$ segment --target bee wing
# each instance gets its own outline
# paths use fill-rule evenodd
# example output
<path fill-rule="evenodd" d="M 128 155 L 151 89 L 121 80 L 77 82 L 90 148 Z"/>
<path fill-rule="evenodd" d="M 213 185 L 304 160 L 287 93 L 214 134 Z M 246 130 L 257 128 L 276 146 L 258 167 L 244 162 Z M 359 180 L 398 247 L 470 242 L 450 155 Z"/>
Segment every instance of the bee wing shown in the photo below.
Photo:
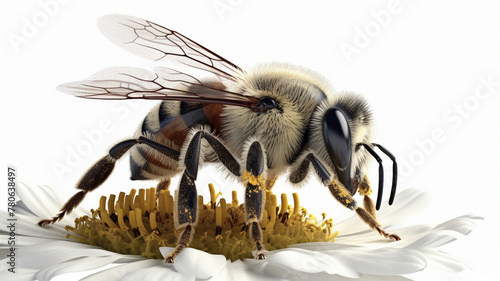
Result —
<path fill-rule="evenodd" d="M 175 70 L 163 67 L 157 67 L 154 72 L 139 68 L 129 67 L 114 67 L 106 69 L 100 71 L 86 80 L 67 83 L 60 85 L 57 89 L 62 92 L 83 98 L 96 99 L 138 99 L 169 100 L 188 101 L 202 103 L 215 103 L 240 106 L 252 108 L 260 101 L 256 98 L 227 91 L 223 83 L 217 82 L 203 82 L 188 74 Z"/>
<path fill-rule="evenodd" d="M 108 15 L 99 19 L 98 25 L 102 33 L 113 42 L 124 49 L 142 57 L 156 61 L 163 61 L 167 60 L 203 70 L 216 75 L 221 78 L 236 81 L 235 76 L 243 71 L 239 67 L 197 43 L 177 32 L 143 19 L 122 15 Z"/>

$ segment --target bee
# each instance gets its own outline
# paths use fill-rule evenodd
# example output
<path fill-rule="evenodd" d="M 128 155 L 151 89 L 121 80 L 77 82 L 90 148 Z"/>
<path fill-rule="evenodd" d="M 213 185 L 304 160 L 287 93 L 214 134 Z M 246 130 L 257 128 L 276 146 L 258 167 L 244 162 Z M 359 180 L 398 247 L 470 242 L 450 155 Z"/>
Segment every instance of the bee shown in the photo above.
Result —
<path fill-rule="evenodd" d="M 196 182 L 198 171 L 203 161 L 220 163 L 228 173 L 240 179 L 245 188 L 245 203 L 244 207 L 247 230 L 256 248 L 255 259 L 266 259 L 266 253 L 260 224 L 263 216 L 265 191 L 271 189 L 280 175 L 288 173 L 291 184 L 303 184 L 309 174 L 316 174 L 338 202 L 355 212 L 372 229 L 388 239 L 401 240 L 398 235 L 385 232 L 376 218 L 376 210 L 380 209 L 384 180 L 382 160 L 376 152 L 376 147 L 393 161 L 393 176 L 389 205 L 394 201 L 397 182 L 397 163 L 395 157 L 382 145 L 372 142 L 373 116 L 368 104 L 364 98 L 352 92 L 336 93 L 325 79 L 309 70 L 291 65 L 274 63 L 261 65 L 248 72 L 178 32 L 143 19 L 121 15 L 108 15 L 99 20 L 98 24 L 104 35 L 121 47 L 135 54 L 151 60 L 172 62 L 187 71 L 180 71 L 165 67 L 156 67 L 153 72 L 133 67 L 116 67 L 103 70 L 86 80 L 59 85 L 58 90 L 86 99 L 151 99 L 161 101 L 145 118 L 132 139 L 122 141 L 113 146 L 106 155 L 89 168 L 76 185 L 78 192 L 68 200 L 56 216 L 39 222 L 40 226 L 57 222 L 74 209 L 84 198 L 86 194 L 100 186 L 112 172 L 116 161 L 129 151 L 132 180 L 158 179 L 157 192 L 169 188 L 171 178 L 182 174 L 175 200 L 174 216 L 175 228 L 180 232 L 176 248 L 164 258 L 166 263 L 172 263 L 193 238 L 198 218 Z M 378 196 L 376 206 L 369 196 L 372 190 L 366 174 L 367 164 L 371 157 L 379 163 Z M 359 206 L 353 196 L 358 191 L 363 197 L 363 207 Z M 203 73 L 205 79 L 189 74 L 190 70 Z"/>

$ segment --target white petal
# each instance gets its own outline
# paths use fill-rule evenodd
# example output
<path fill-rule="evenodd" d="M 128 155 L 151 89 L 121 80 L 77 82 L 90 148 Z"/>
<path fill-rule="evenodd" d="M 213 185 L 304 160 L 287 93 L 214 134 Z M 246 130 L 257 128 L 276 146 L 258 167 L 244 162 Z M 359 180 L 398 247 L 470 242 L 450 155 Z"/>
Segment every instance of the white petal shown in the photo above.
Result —
<path fill-rule="evenodd" d="M 115 261 L 120 258 L 117 256 L 107 256 L 103 257 L 86 257 L 57 264 L 53 266 L 41 269 L 36 275 L 36 279 L 40 281 L 49 280 L 58 275 L 66 273 L 85 271 L 102 267 Z"/>
<path fill-rule="evenodd" d="M 19 264 L 21 264 L 25 267 L 35 269 L 44 269 L 73 259 L 85 257 L 119 256 L 121 259 L 128 257 L 131 259 L 137 258 L 137 256 L 126 256 L 111 252 L 92 246 L 73 242 L 61 241 L 54 241 L 48 243 L 19 248 Z"/>
<path fill-rule="evenodd" d="M 51 218 L 57 213 L 64 204 L 66 199 L 59 198 L 57 191 L 53 187 L 45 185 L 28 185 L 21 182 L 16 190 L 18 190 L 18 195 L 22 202 L 29 210 L 39 218 Z M 74 219 L 74 217 L 82 215 L 89 212 L 80 206 L 71 212 L 74 214 L 58 223 L 65 225 L 71 223 Z"/>
<path fill-rule="evenodd" d="M 22 243 L 22 237 L 39 237 L 66 240 L 65 235 L 66 237 L 67 231 L 64 229 L 65 225 L 63 224 L 59 224 L 42 227 L 38 226 L 37 224 L 39 220 L 38 218 L 32 216 L 16 214 L 17 221 L 16 222 L 16 233 L 20 238 L 19 242 Z M 0 213 L 0 219 L 6 222 L 6 213 Z M 2 228 L 0 230 L 0 234 L 7 233 L 8 228 Z"/>
<path fill-rule="evenodd" d="M 108 269 L 102 271 L 91 275 L 84 278 L 81 280 L 90 281 L 99 281 L 103 280 L 110 281 L 116 281 L 120 280 L 125 276 L 139 270 L 146 269 L 159 265 L 160 260 L 150 259 L 146 259 L 148 260 L 143 260 L 137 261 L 123 265 L 118 266 Z M 142 277 L 136 280 L 144 280 Z"/>
<path fill-rule="evenodd" d="M 349 251 L 347 250 L 342 253 L 335 252 L 334 255 L 338 256 L 337 258 L 352 269 L 363 274 L 384 275 L 397 275 L 413 273 L 421 270 L 426 267 L 426 260 L 424 255 L 417 251 L 409 249 L 380 248 L 375 250 L 367 251 L 358 248 L 357 251 Z"/>
<path fill-rule="evenodd" d="M 365 274 L 388 275 L 412 273 L 423 269 L 426 265 L 426 259 L 424 255 L 418 251 L 410 249 L 401 249 L 386 247 L 382 247 L 374 249 L 367 247 L 362 247 L 354 245 L 337 245 L 333 244 L 327 245 L 320 252 L 303 249 L 297 247 L 306 246 L 307 248 L 308 244 L 294 245 L 298 249 L 291 248 L 277 252 L 272 252 L 268 259 L 272 262 L 278 263 L 296 270 L 305 272 L 314 273 L 323 271 L 327 273 L 334 274 L 333 273 L 352 278 L 359 277 L 361 273 Z M 291 253 L 294 251 L 302 254 L 302 256 Z M 300 264 L 304 259 L 308 263 Z"/>
<path fill-rule="evenodd" d="M 409 217 L 418 213 L 426 204 L 430 200 L 428 195 L 420 190 L 416 189 L 406 189 L 397 195 L 398 199 L 391 207 L 387 206 L 387 200 L 383 204 L 384 207 L 377 213 L 377 216 L 384 227 L 387 227 L 402 221 L 407 221 Z M 372 231 L 368 227 L 358 216 L 353 213 L 353 215 L 344 221 L 336 222 L 334 220 L 334 230 L 339 231 L 339 235 L 335 238 L 338 239 L 349 236 L 355 236 L 370 232 Z"/>
<path fill-rule="evenodd" d="M 417 225 L 408 227 L 395 229 L 391 229 L 390 232 L 398 234 L 403 239 L 396 242 L 385 238 L 381 236 L 376 232 L 369 229 L 362 233 L 344 236 L 340 236 L 336 237 L 333 244 L 337 244 L 356 245 L 368 246 L 376 248 L 381 247 L 397 247 L 402 248 L 401 244 L 407 245 L 410 241 L 412 242 L 418 239 L 430 230 L 433 227 L 429 225 Z"/>
<path fill-rule="evenodd" d="M 245 259 L 243 263 L 247 267 L 236 267 L 237 270 L 234 269 L 233 265 L 238 263 L 238 261 L 234 262 L 230 267 L 232 273 L 231 278 L 227 279 L 217 279 L 220 280 L 236 280 L 240 281 L 241 277 L 245 275 L 245 280 L 251 281 L 258 280 L 274 281 L 283 280 L 304 280 L 312 274 L 310 273 L 300 272 L 288 267 L 278 264 L 270 263 L 266 261 L 261 260 L 249 259 Z"/>
<path fill-rule="evenodd" d="M 226 266 L 216 275 L 206 280 L 213 281 L 225 281 L 229 280 L 246 281 L 253 281 L 257 280 L 262 281 L 274 281 L 293 280 L 297 280 L 296 271 L 291 270 L 278 265 L 271 264 L 265 261 L 252 259 L 245 259 L 244 261 L 238 260 L 232 262 L 228 260 Z M 310 275 L 307 273 L 306 277 Z"/>
<path fill-rule="evenodd" d="M 180 273 L 186 274 L 196 277 L 194 278 L 206 279 L 216 274 L 221 271 L 226 264 L 226 258 L 222 255 L 215 255 L 211 254 L 192 248 L 186 248 L 180 255 L 176 257 L 173 267 Z M 175 248 L 169 247 L 160 247 L 160 251 L 164 257 L 171 252 Z"/>
<path fill-rule="evenodd" d="M 57 194 L 52 187 L 45 185 L 28 185 L 21 182 L 17 188 L 19 197 L 29 209 L 33 213 L 37 216 L 47 218 L 54 216 L 53 212 L 53 208 L 59 208 L 65 203 L 60 201 L 60 199 Z"/>
<path fill-rule="evenodd" d="M 464 215 L 466 216 L 461 216 L 447 221 L 435 227 L 434 230 L 452 230 L 462 234 L 465 235 L 469 234 L 474 228 L 475 226 L 475 220 L 480 220 L 484 218 L 476 216 L 470 215 Z"/>
<path fill-rule="evenodd" d="M 302 277 L 299 272 L 299 278 L 293 279 L 291 280 L 297 280 L 304 281 L 302 280 L 317 281 L 411 281 L 413 280 L 398 275 L 394 276 L 380 275 L 364 275 L 359 278 L 354 278 L 356 279 L 340 276 L 339 275 L 333 276 L 329 275 L 325 273 L 321 273 L 311 274 L 306 277 Z"/>
<path fill-rule="evenodd" d="M 471 269 L 472 265 L 468 261 L 434 249 L 423 249 L 419 250 L 428 258 L 428 263 L 433 267 L 443 270 L 454 272 L 458 272 L 462 271 L 466 269 Z"/>
<path fill-rule="evenodd" d="M 20 200 L 16 202 L 16 215 L 22 214 L 20 215 L 26 215 L 36 217 L 36 213 L 35 215 L 24 202 L 25 201 Z"/>
<path fill-rule="evenodd" d="M 157 259 L 157 264 L 154 266 L 135 271 L 128 274 L 123 277 L 120 281 L 135 281 L 139 280 L 156 281 L 193 281 L 196 279 L 190 274 L 185 274 L 177 272 L 173 267 L 166 266 L 163 261 Z"/>
<path fill-rule="evenodd" d="M 422 237 L 413 243 L 407 246 L 409 248 L 418 249 L 429 248 L 433 248 L 441 246 L 447 244 L 456 240 L 462 235 L 454 231 L 446 230 L 441 230 L 439 231 L 433 231 Z"/>
<path fill-rule="evenodd" d="M 289 249 L 272 252 L 268 257 L 266 261 L 270 263 L 277 264 L 302 272 L 309 273 L 314 273 L 325 272 L 329 274 L 337 274 L 353 278 L 356 278 L 360 276 L 358 272 L 354 271 L 351 267 L 339 261 L 337 255 L 327 255 L 317 252 L 300 249 L 289 248 Z"/>
<path fill-rule="evenodd" d="M 28 269 L 29 268 L 24 268 L 21 266 L 16 265 L 15 272 L 15 273 L 10 272 L 7 267 L 2 266 L 2 270 L 0 272 L 0 280 L 6 280 L 25 281 L 31 281 L 35 280 L 35 275 L 38 270 Z M 3 265 L 6 260 L 4 259 L 0 261 Z"/>
<path fill-rule="evenodd" d="M 401 193 L 397 194 L 394 204 L 391 206 L 389 206 L 387 201 L 384 201 L 381 208 L 376 214 L 381 218 L 381 222 L 384 226 L 388 226 L 405 221 L 406 221 L 413 216 L 419 214 L 422 209 L 426 208 L 431 200 L 430 195 L 422 190 L 417 188 L 410 188 L 402 191 Z"/>

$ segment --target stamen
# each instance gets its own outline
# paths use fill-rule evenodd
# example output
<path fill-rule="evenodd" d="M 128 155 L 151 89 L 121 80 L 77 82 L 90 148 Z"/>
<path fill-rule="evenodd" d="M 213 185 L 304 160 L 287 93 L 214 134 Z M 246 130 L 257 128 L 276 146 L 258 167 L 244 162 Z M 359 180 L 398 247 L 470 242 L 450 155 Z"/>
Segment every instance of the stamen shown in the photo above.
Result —
<path fill-rule="evenodd" d="M 105 208 L 106 201 L 106 197 L 104 196 L 103 195 L 100 199 L 100 205 L 99 210 L 102 221 L 107 224 L 110 228 L 118 228 L 118 227 L 111 219 L 108 213 Z"/>
<path fill-rule="evenodd" d="M 239 205 L 237 197 L 237 191 L 234 191 L 233 189 L 232 194 L 232 204 L 236 206 Z"/>
<path fill-rule="evenodd" d="M 169 190 L 161 190 L 156 198 L 154 188 L 137 190 L 132 189 L 128 195 L 121 191 L 118 196 L 110 195 L 108 200 L 105 196 L 100 198 L 99 207 L 96 211 L 91 210 L 93 216 L 85 216 L 76 219 L 74 227 L 67 226 L 66 230 L 72 232 L 66 236 L 82 243 L 99 246 L 108 250 L 124 254 L 141 255 L 147 258 L 164 259 L 158 249 L 163 246 L 176 247 L 177 234 L 174 227 L 173 200 Z M 203 204 L 203 196 L 198 196 L 198 207 L 199 213 L 197 221 L 195 236 L 190 246 L 214 254 L 222 254 L 233 261 L 238 259 L 251 258 L 251 252 L 255 246 L 253 240 L 249 239 L 246 230 L 244 208 L 243 204 L 239 205 L 236 191 L 232 191 L 232 199 L 230 204 L 217 193 L 214 186 L 209 185 L 210 202 Z M 277 196 L 270 191 L 266 191 L 263 217 L 261 223 L 264 245 L 267 250 L 274 250 L 288 247 L 293 244 L 311 242 L 332 242 L 338 233 L 333 230 L 332 219 L 326 219 L 326 215 L 322 214 L 323 219 L 319 221 L 304 208 L 300 206 L 298 194 L 293 193 L 293 204 L 289 204 L 287 194 L 281 194 L 281 207 L 277 205 Z"/>
<path fill-rule="evenodd" d="M 166 215 L 168 211 L 167 210 L 167 195 L 165 191 L 166 190 L 161 190 L 158 197 L 158 202 L 159 206 L 158 207 L 160 214 L 162 217 Z"/>
<path fill-rule="evenodd" d="M 288 202 L 287 195 L 283 193 L 282 195 L 281 193 L 281 204 L 280 213 L 280 217 L 284 215 L 287 212 L 288 208 Z"/>
<path fill-rule="evenodd" d="M 297 215 L 298 214 L 300 209 L 300 205 L 299 198 L 297 193 L 294 193 L 292 194 L 293 196 L 294 205 L 293 210 L 293 215 Z"/>

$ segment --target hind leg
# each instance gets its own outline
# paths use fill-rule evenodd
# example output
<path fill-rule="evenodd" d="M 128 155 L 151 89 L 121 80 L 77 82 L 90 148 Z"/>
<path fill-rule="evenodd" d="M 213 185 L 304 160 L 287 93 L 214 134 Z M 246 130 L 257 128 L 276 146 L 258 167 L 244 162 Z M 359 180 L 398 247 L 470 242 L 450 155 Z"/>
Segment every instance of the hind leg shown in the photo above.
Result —
<path fill-rule="evenodd" d="M 142 136 L 136 139 L 125 140 L 113 146 L 110 150 L 108 154 L 99 160 L 91 167 L 87 171 L 78 182 L 76 186 L 77 189 L 81 190 L 69 199 L 62 208 L 58 214 L 51 219 L 46 219 L 42 220 L 37 224 L 40 226 L 44 226 L 48 224 L 52 224 L 62 219 L 67 214 L 68 214 L 81 203 L 87 193 L 96 189 L 106 180 L 113 171 L 115 163 L 119 159 L 132 147 L 137 144 L 145 144 L 165 155 L 175 160 L 178 160 L 179 152 Z"/>

